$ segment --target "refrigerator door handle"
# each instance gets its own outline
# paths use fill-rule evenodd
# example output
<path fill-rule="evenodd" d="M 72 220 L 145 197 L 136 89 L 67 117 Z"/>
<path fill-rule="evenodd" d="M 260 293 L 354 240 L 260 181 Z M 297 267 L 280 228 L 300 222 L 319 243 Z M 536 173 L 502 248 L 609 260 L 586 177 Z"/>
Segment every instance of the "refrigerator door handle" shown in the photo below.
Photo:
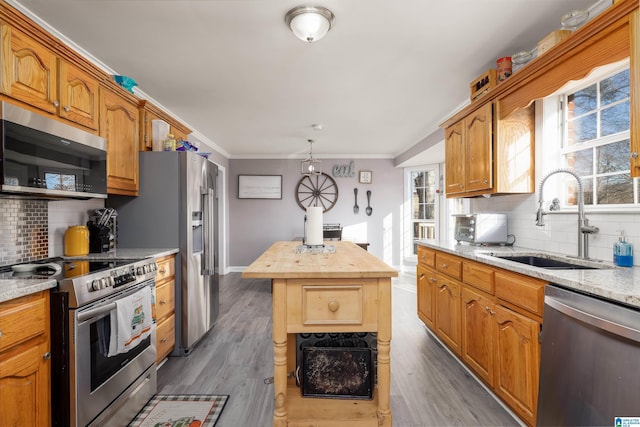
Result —
<path fill-rule="evenodd" d="M 213 217 L 213 212 L 215 197 L 214 189 L 208 188 L 203 191 L 203 208 L 204 238 L 203 269 L 203 275 L 214 275 L 215 254 L 212 248 L 215 242 L 214 237 L 214 233 L 212 221 Z"/>

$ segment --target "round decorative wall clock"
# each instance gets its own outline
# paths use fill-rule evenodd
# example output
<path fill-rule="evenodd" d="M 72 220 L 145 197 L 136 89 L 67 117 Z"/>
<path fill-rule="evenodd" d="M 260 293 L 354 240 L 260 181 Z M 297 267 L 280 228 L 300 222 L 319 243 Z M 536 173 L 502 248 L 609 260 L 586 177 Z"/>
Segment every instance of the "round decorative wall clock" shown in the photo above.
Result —
<path fill-rule="evenodd" d="M 323 212 L 326 212 L 334 206 L 338 198 L 338 188 L 333 178 L 323 172 L 322 174 L 313 175 L 306 175 L 301 178 L 296 188 L 296 201 L 301 208 L 306 211 L 306 208 L 314 206 L 323 207 Z"/>

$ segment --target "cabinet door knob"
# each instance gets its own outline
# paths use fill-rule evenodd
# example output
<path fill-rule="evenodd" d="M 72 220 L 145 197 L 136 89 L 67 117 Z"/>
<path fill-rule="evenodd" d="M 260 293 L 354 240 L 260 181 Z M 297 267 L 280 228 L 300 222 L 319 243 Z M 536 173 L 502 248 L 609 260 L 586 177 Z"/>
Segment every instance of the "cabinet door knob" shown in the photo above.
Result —
<path fill-rule="evenodd" d="M 486 179 L 484 179 L 483 182 L 484 184 L 488 184 L 488 180 Z"/>
<path fill-rule="evenodd" d="M 68 105 L 64 107 L 65 112 L 69 112 L 70 110 L 70 105 L 69 107 Z"/>
<path fill-rule="evenodd" d="M 1 329 L 0 331 L 0 339 L 3 335 Z"/>
<path fill-rule="evenodd" d="M 47 353 L 44 353 L 42 357 L 43 357 L 44 360 L 49 360 L 51 357 L 51 353 L 49 352 L 45 352 Z"/>
<path fill-rule="evenodd" d="M 59 102 L 58 100 L 54 100 L 52 104 L 53 104 L 54 107 L 58 107 L 59 106 Z"/>
<path fill-rule="evenodd" d="M 635 159 L 638 158 L 638 153 L 636 152 L 632 152 L 631 154 L 631 158 Z"/>
<path fill-rule="evenodd" d="M 331 312 L 336 312 L 339 308 L 340 305 L 338 301 L 332 300 L 328 302 L 328 307 Z"/>

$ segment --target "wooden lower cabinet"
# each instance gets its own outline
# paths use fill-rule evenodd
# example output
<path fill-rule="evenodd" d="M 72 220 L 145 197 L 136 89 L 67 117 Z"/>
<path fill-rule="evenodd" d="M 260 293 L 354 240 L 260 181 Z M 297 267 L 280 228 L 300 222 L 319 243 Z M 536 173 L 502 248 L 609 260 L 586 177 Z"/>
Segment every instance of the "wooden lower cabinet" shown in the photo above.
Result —
<path fill-rule="evenodd" d="M 462 288 L 462 359 L 476 374 L 490 386 L 494 385 L 494 349 L 495 339 L 493 315 L 495 314 L 495 303 L 491 298 L 478 291 L 466 286 Z"/>
<path fill-rule="evenodd" d="M 0 303 L 0 425 L 5 426 L 51 426 L 50 389 L 50 371 L 51 367 L 50 354 L 49 321 L 49 291 L 42 291 L 35 294 Z"/>
<path fill-rule="evenodd" d="M 417 308 L 419 317 L 430 329 L 435 329 L 435 293 L 437 282 L 436 274 L 433 271 L 422 266 L 418 266 L 417 271 Z"/>
<path fill-rule="evenodd" d="M 535 425 L 535 421 L 537 406 L 539 371 L 540 347 L 538 337 L 540 330 L 540 323 L 499 305 L 495 309 L 494 323 L 495 341 L 494 350 L 496 371 L 494 389 L 495 393 L 504 401 L 529 425 Z"/>
<path fill-rule="evenodd" d="M 435 255 L 436 262 L 435 269 L 429 268 L 420 259 L 417 269 L 417 296 L 418 316 L 454 354 L 458 355 L 463 362 L 507 405 L 528 425 L 533 426 L 536 422 L 540 352 L 538 337 L 541 327 L 544 283 L 540 280 L 437 251 Z M 456 266 L 459 262 L 462 266 L 462 282 L 449 277 L 460 270 Z M 446 270 L 441 267 L 438 260 L 446 260 Z"/>
<path fill-rule="evenodd" d="M 175 344 L 175 255 L 170 255 L 157 259 L 156 294 L 155 312 L 156 318 L 156 361 L 158 365 L 174 350 Z"/>
<path fill-rule="evenodd" d="M 461 285 L 452 279 L 446 278 L 439 274 L 435 298 L 436 302 L 436 334 L 455 354 L 460 355 L 461 339 L 461 314 L 460 295 Z"/>

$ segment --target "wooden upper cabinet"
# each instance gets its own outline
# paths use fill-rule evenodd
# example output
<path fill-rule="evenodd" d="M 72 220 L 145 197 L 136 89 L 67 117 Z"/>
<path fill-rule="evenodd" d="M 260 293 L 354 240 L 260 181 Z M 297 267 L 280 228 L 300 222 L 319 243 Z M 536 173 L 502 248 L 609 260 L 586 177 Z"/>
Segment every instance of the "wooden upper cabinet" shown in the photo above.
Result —
<path fill-rule="evenodd" d="M 533 193 L 534 189 L 534 148 L 535 126 L 534 104 L 516 111 L 510 116 L 503 119 L 497 119 L 500 115 L 500 101 L 493 103 L 487 103 L 461 120 L 452 124 L 445 129 L 445 161 L 447 197 L 468 197 L 491 194 Z"/>
<path fill-rule="evenodd" d="M 138 105 L 114 92 L 100 88 L 100 135 L 107 140 L 107 185 L 109 194 L 130 195 L 138 195 L 138 168 L 139 164 L 138 151 L 139 130 L 138 125 Z"/>
<path fill-rule="evenodd" d="M 450 195 L 463 193 L 465 189 L 466 153 L 466 145 L 463 132 L 464 130 L 464 121 L 460 121 L 452 125 L 445 130 L 445 175 L 446 195 Z"/>
<path fill-rule="evenodd" d="M 57 58 L 55 54 L 28 36 L 4 23 L 0 23 L 0 30 L 2 41 L 0 61 L 1 65 L 1 92 L 10 97 L 26 103 L 34 107 L 52 114 L 56 114 L 59 103 L 57 96 Z"/>
<path fill-rule="evenodd" d="M 0 31 L 2 36 L 1 57 L 1 92 L 8 96 L 45 112 L 53 114 L 94 131 L 98 131 L 98 81 L 78 67 L 60 58 L 52 51 L 20 31 L 0 22 Z"/>
<path fill-rule="evenodd" d="M 79 68 L 63 60 L 59 60 L 59 79 L 60 83 L 59 94 L 60 101 L 59 110 L 59 115 L 64 118 L 94 130 L 98 130 L 98 91 L 99 85 L 98 81 Z"/>
<path fill-rule="evenodd" d="M 529 182 L 533 179 L 533 155 L 529 158 L 521 152 L 529 153 L 529 144 L 533 152 L 533 102 L 551 95 L 568 82 L 585 78 L 595 68 L 629 58 L 630 62 L 630 141 L 631 151 L 630 168 L 632 177 L 640 177 L 640 83 L 640 20 L 637 0 L 620 0 L 573 32 L 570 36 L 527 64 L 507 79 L 481 97 L 475 100 L 441 124 L 445 131 L 445 138 L 449 135 L 448 130 L 486 104 L 494 103 L 494 133 L 494 156 L 500 159 L 510 159 L 509 153 L 518 153 L 518 158 L 506 166 L 502 160 L 494 160 L 494 187 L 489 191 L 468 191 L 457 193 L 449 191 L 449 182 L 446 183 L 448 197 L 475 196 L 486 194 L 528 193 L 533 192 L 535 184 Z M 446 161 L 447 168 L 451 165 Z"/>
<path fill-rule="evenodd" d="M 489 103 L 471 114 L 465 119 L 465 126 L 467 150 L 467 163 L 465 191 L 475 191 L 488 189 L 492 188 L 493 179 L 492 175 L 493 157 L 492 155 L 493 151 L 493 105 Z"/>
<path fill-rule="evenodd" d="M 188 140 L 188 136 L 192 131 L 162 110 L 145 100 L 141 100 L 140 103 L 141 130 L 140 135 L 140 151 L 152 151 L 153 147 L 152 140 L 152 120 L 162 120 L 169 124 L 170 128 L 169 133 L 173 134 L 176 139 Z"/>

